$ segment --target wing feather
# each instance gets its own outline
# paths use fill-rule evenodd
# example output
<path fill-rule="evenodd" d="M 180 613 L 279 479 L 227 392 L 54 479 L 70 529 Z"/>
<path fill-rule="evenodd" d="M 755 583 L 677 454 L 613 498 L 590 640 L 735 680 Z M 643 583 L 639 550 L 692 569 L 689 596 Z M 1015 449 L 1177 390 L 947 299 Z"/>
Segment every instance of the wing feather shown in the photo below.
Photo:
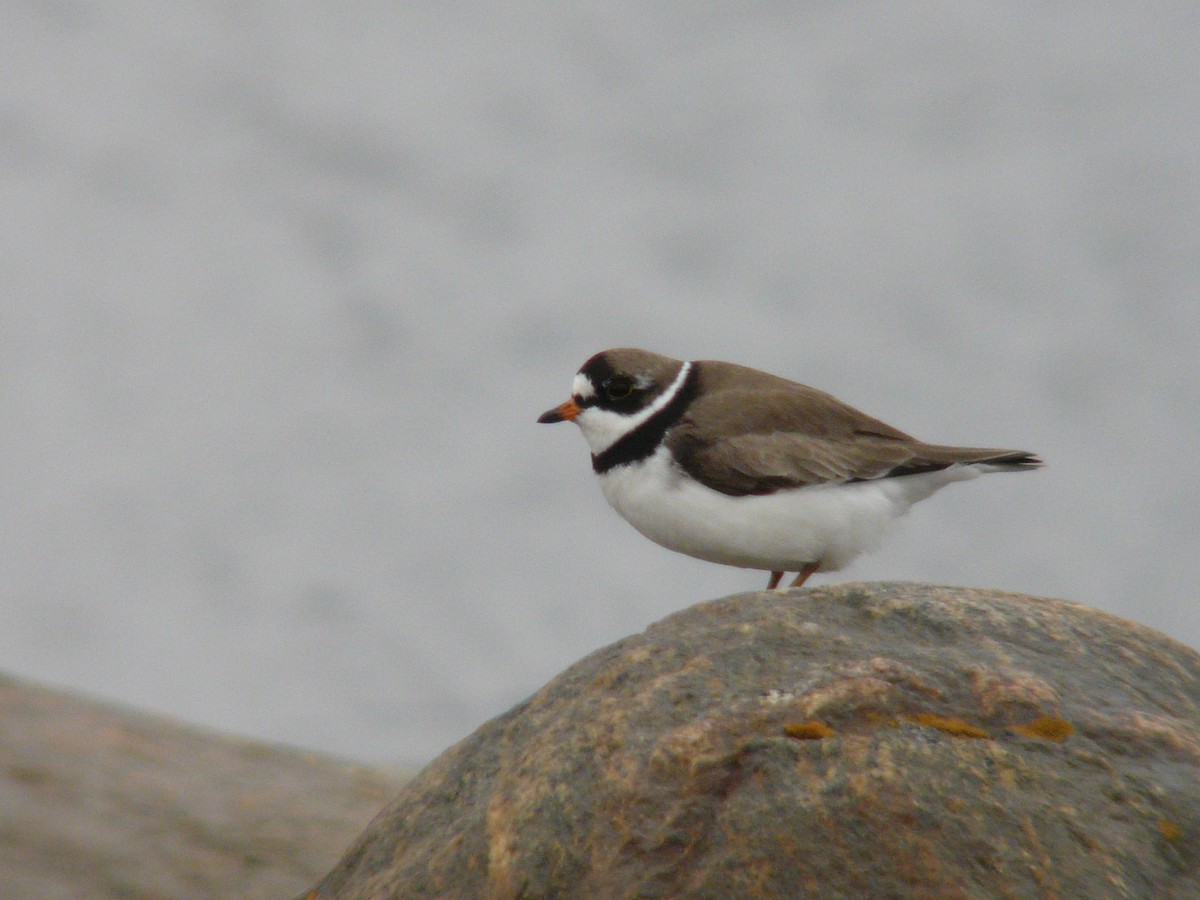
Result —
<path fill-rule="evenodd" d="M 909 475 L 947 468 L 955 464 L 986 463 L 1000 469 L 1021 469 L 1041 465 L 1035 456 L 1020 451 L 928 445 L 815 389 L 750 370 L 741 370 L 740 386 L 725 386 L 701 365 L 701 376 L 710 375 L 710 381 L 677 426 L 665 438 L 678 464 L 691 476 L 716 491 L 735 496 L 761 494 L 822 483 L 843 483 Z M 746 372 L 753 372 L 756 383 L 746 384 Z"/>

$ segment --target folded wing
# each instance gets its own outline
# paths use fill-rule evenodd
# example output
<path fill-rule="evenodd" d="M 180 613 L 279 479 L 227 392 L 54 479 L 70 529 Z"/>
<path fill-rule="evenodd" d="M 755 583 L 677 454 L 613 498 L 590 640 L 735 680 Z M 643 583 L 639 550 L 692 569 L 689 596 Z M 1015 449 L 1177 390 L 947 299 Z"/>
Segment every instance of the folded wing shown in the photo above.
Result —
<path fill-rule="evenodd" d="M 919 474 L 965 464 L 983 465 L 994 471 L 1030 469 L 1042 464 L 1029 452 L 988 448 L 965 448 L 925 444 L 819 391 L 792 383 L 765 396 L 761 389 L 740 398 L 737 391 L 717 391 L 697 401 L 695 418 L 688 414 L 666 438 L 679 465 L 696 480 L 727 495 L 758 495 L 823 483 L 846 483 Z M 697 420 L 710 423 L 707 427 L 697 426 Z"/>

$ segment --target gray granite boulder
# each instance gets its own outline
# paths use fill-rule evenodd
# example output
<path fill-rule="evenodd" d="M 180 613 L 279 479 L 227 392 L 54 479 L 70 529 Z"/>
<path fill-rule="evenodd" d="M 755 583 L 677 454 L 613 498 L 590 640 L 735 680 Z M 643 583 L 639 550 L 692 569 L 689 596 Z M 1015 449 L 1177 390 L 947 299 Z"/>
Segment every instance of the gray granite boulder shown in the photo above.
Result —
<path fill-rule="evenodd" d="M 845 584 L 783 593 L 745 594 L 695 606 L 581 660 L 521 705 L 485 725 L 434 761 L 382 811 L 308 897 L 343 900 L 391 898 L 916 897 L 1200 898 L 1200 655 L 1148 629 L 1077 604 L 995 592 L 911 584 Z"/>

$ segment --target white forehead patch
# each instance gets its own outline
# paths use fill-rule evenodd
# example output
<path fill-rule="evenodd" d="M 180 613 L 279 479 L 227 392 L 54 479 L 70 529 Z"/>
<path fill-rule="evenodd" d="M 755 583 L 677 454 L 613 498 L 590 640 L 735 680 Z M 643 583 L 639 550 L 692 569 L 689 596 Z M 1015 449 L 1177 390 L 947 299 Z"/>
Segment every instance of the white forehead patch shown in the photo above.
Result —
<path fill-rule="evenodd" d="M 589 378 L 582 373 L 578 373 L 574 379 L 572 389 L 572 396 L 585 401 L 596 396 L 596 390 Z"/>

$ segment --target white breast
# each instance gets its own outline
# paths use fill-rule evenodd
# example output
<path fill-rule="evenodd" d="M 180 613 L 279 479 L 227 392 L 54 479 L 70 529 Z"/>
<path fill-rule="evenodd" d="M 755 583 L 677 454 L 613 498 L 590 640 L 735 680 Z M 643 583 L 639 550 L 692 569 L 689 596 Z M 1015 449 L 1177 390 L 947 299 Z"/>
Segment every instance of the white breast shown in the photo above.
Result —
<path fill-rule="evenodd" d="M 876 547 L 913 503 L 925 498 L 946 484 L 976 477 L 980 472 L 969 466 L 957 466 L 936 472 L 847 484 L 811 486 L 766 495 L 735 497 L 704 487 L 675 466 L 667 450 L 661 446 L 650 458 L 634 464 L 619 466 L 599 476 L 604 495 L 617 512 L 645 536 L 667 548 L 716 563 L 774 571 L 796 571 L 815 561 L 823 572 L 841 569 L 857 556 Z"/>

